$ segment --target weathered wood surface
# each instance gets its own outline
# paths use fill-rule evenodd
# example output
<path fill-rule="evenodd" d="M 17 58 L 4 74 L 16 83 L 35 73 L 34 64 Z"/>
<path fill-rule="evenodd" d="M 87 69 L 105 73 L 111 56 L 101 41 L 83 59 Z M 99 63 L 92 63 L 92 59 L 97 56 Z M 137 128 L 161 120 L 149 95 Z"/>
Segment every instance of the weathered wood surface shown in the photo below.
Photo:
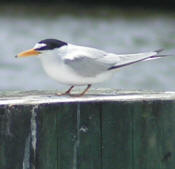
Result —
<path fill-rule="evenodd" d="M 162 100 L 174 100 L 175 98 L 175 92 L 161 92 L 141 91 L 121 91 L 109 89 L 99 89 L 93 90 L 91 89 L 85 96 L 81 97 L 58 96 L 57 97 L 55 93 L 59 91 L 28 91 L 24 92 L 14 91 L 0 92 L 0 105 L 20 105 L 18 104 L 27 105 L 31 105 L 51 103 L 67 103 L 74 102 L 72 103 L 81 102 L 105 102 L 120 101 L 129 102 L 142 101 L 147 100 L 145 101 Z"/>
<path fill-rule="evenodd" d="M 67 96 L 60 97 L 55 95 L 53 91 L 44 92 L 42 91 L 20 92 L 0 92 L 0 169 L 170 169 L 174 168 L 175 164 L 175 92 L 167 92 L 161 93 L 132 91 L 134 92 L 115 91 L 111 90 L 105 91 L 100 90 L 93 94 L 89 94 L 83 97 L 74 98 Z"/>

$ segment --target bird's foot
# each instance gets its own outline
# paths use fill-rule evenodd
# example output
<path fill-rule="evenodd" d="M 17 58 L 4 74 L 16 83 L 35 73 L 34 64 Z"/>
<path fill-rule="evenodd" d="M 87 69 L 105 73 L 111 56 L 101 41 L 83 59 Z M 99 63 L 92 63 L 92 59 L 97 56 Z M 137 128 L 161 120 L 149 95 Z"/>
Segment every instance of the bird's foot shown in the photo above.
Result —
<path fill-rule="evenodd" d="M 69 95 L 71 91 L 74 87 L 75 86 L 71 86 L 66 92 L 62 93 L 56 93 L 57 96 L 60 96 Z"/>
<path fill-rule="evenodd" d="M 66 94 L 72 97 L 80 97 L 84 95 L 85 94 L 79 93 L 81 94 L 76 94 L 68 93 L 70 94 Z"/>
<path fill-rule="evenodd" d="M 65 92 L 63 93 L 56 93 L 57 96 L 62 96 L 67 95 L 69 94 Z"/>
<path fill-rule="evenodd" d="M 57 96 L 61 96 L 68 95 L 72 97 L 80 97 L 84 95 L 88 90 L 91 86 L 89 83 L 87 87 L 82 93 L 76 94 L 72 94 L 71 91 L 72 90 L 74 86 L 71 86 L 66 92 L 62 93 L 56 93 Z"/>
<path fill-rule="evenodd" d="M 63 93 L 56 93 L 57 96 L 64 96 L 68 95 L 66 96 L 76 97 L 80 97 L 84 95 L 84 93 L 77 94 L 73 94 L 69 92 L 65 92 Z"/>
<path fill-rule="evenodd" d="M 85 95 L 85 94 L 91 86 L 90 83 L 85 90 L 81 93 L 77 94 L 71 94 L 69 91 L 68 95 L 72 97 L 80 97 Z"/>

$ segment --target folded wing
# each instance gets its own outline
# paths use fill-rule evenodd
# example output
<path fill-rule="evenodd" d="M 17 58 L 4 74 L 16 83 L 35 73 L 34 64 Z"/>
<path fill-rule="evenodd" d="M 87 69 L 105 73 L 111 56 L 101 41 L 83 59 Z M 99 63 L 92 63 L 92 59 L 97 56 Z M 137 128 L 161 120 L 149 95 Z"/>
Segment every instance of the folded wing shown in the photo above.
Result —
<path fill-rule="evenodd" d="M 103 60 L 102 58 L 108 57 L 106 56 L 108 55 L 104 52 L 100 52 L 94 51 L 94 54 L 91 50 L 91 52 L 76 52 L 71 56 L 65 57 L 64 59 L 64 63 L 69 66 L 69 67 L 73 69 L 73 71 L 77 73 L 79 75 L 89 77 L 93 77 L 103 72 L 108 70 L 109 67 L 113 66 L 115 62 L 111 63 L 107 63 L 109 62 Z"/>

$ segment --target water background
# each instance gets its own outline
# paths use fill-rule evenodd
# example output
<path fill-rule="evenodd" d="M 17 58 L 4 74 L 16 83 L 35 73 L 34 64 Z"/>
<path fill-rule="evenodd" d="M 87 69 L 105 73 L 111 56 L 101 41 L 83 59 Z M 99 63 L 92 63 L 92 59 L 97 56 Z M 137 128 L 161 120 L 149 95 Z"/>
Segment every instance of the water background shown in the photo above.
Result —
<path fill-rule="evenodd" d="M 70 8 L 47 6 L 38 7 L 14 6 L 1 6 L 0 9 L 0 90 L 24 90 L 47 89 L 64 89 L 68 86 L 61 85 L 47 76 L 43 70 L 38 58 L 32 57 L 24 59 L 19 59 L 13 58 L 16 54 L 24 50 L 29 49 L 34 46 L 35 43 L 43 39 L 50 38 L 54 38 L 75 44 L 93 47 L 110 52 L 119 53 L 134 53 L 155 50 L 161 48 L 165 48 L 165 53 L 171 53 L 175 55 L 175 13 L 164 11 L 158 11 L 128 10 L 124 10 L 106 7 L 90 8 L 84 8 L 78 7 Z M 145 62 L 139 63 L 120 69 L 112 79 L 104 83 L 93 86 L 95 87 L 104 87 L 108 88 L 132 90 L 134 89 L 170 91 L 175 90 L 175 56 L 171 56 L 166 58 Z"/>

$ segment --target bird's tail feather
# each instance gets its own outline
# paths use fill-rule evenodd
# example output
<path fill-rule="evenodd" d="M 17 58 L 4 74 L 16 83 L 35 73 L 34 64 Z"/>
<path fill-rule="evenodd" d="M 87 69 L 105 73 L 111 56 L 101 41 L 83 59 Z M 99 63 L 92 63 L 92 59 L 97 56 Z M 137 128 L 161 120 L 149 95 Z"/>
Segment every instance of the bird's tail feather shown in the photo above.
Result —
<path fill-rule="evenodd" d="M 142 60 L 145 61 L 157 59 L 168 56 L 169 55 L 155 55 L 157 56 L 153 56 L 149 58 Z"/>
<path fill-rule="evenodd" d="M 152 56 L 151 56 L 143 61 L 146 61 L 156 59 L 168 56 L 169 55 L 164 55 L 160 54 L 162 55 L 158 54 L 161 53 L 163 50 L 164 52 L 164 49 L 160 49 L 153 51 L 157 53 L 156 54 Z"/>
<path fill-rule="evenodd" d="M 157 50 L 153 52 L 143 53 L 134 55 L 134 54 L 123 55 L 122 57 L 122 55 L 120 56 L 121 60 L 121 62 L 116 64 L 116 65 L 113 66 L 108 69 L 109 70 L 120 68 L 125 66 L 133 64 L 138 62 L 151 60 L 160 58 L 168 56 L 169 55 L 164 55 L 160 54 L 163 50 L 164 49 L 160 49 L 158 50 Z M 122 58 L 124 58 L 123 61 L 122 63 Z M 126 58 L 127 56 L 127 60 Z"/>

